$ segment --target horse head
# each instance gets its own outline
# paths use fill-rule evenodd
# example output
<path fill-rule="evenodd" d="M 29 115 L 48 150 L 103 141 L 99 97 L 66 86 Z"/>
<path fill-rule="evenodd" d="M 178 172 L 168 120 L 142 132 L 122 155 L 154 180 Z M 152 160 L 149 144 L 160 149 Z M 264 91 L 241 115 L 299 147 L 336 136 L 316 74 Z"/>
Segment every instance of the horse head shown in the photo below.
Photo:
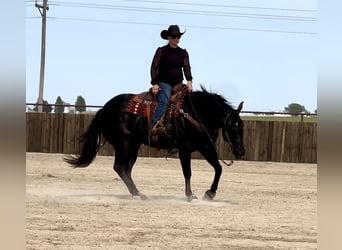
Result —
<path fill-rule="evenodd" d="M 243 106 L 243 102 L 241 102 L 236 110 L 234 109 L 227 111 L 222 130 L 223 137 L 225 141 L 230 143 L 234 156 L 238 159 L 241 159 L 243 155 L 244 157 L 245 152 L 243 140 L 243 123 L 239 115 L 241 110 Z"/>

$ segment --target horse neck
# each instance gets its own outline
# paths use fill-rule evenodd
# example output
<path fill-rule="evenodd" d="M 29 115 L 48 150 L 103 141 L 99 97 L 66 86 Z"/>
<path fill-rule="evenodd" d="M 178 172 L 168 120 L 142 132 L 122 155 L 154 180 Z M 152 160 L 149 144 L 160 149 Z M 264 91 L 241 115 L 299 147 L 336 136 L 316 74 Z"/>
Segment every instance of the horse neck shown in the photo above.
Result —
<path fill-rule="evenodd" d="M 205 91 L 199 91 L 191 94 L 189 102 L 190 106 L 193 111 L 193 115 L 201 117 L 201 122 L 213 129 L 218 129 L 224 127 L 226 118 L 228 113 L 234 109 L 230 105 L 226 103 L 224 99 L 219 96 L 210 93 Z"/>
<path fill-rule="evenodd" d="M 198 119 L 207 127 L 215 130 L 218 129 L 222 128 L 224 125 L 225 117 L 227 112 L 225 112 L 219 104 L 215 105 L 215 103 L 205 102 L 199 99 L 198 100 L 196 99 L 191 109 L 193 114 L 196 118 L 196 120 Z M 210 104 L 212 105 L 208 105 L 208 103 Z M 229 108 L 228 105 L 227 108 Z"/>

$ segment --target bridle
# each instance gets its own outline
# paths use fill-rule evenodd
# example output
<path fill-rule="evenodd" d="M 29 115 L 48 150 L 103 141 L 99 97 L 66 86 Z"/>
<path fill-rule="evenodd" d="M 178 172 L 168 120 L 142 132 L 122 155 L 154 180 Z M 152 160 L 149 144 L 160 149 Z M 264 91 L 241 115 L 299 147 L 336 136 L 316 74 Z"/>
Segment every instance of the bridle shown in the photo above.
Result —
<path fill-rule="evenodd" d="M 233 111 L 228 111 L 225 119 L 224 122 L 222 130 L 224 130 L 224 136 L 227 140 L 227 142 L 231 145 L 232 145 L 231 140 L 230 142 L 229 136 L 226 129 L 227 127 L 228 120 L 232 112 Z"/>

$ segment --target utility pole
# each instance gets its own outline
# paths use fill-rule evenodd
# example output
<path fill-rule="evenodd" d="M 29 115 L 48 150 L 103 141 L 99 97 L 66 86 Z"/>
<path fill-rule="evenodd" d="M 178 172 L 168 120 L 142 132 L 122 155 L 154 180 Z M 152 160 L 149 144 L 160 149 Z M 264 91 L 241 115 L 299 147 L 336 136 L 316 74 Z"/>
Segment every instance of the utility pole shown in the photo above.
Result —
<path fill-rule="evenodd" d="M 40 4 L 35 3 L 35 7 L 37 7 L 42 17 L 42 26 L 41 45 L 41 56 L 40 75 L 39 89 L 38 102 L 38 112 L 42 112 L 43 110 L 43 97 L 44 83 L 45 63 L 45 51 L 46 31 L 46 11 L 50 9 L 49 8 L 47 4 L 47 0 L 43 0 L 43 5 L 38 5 Z"/>

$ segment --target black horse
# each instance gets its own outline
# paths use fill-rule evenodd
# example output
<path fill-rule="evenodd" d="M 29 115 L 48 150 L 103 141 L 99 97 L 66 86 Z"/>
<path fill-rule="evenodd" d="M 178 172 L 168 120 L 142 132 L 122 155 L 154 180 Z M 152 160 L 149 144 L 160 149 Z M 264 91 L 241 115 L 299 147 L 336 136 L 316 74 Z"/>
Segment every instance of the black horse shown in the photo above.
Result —
<path fill-rule="evenodd" d="M 224 140 L 230 143 L 233 154 L 237 159 L 241 159 L 245 152 L 243 141 L 243 123 L 239 115 L 243 105 L 242 101 L 236 110 L 220 95 L 208 92 L 205 88 L 201 86 L 201 91 L 194 91 L 185 95 L 183 109 L 178 108 L 178 115 L 170 120 L 169 124 L 171 135 L 168 139 L 162 142 L 157 142 L 151 141 L 150 126 L 147 118 L 140 115 L 133 114 L 126 112 L 127 103 L 135 95 L 131 94 L 121 94 L 114 97 L 105 104 L 96 114 L 88 129 L 81 138 L 82 144 L 80 155 L 65 157 L 64 160 L 76 168 L 81 168 L 89 166 L 95 158 L 101 144 L 101 136 L 114 147 L 115 153 L 114 169 L 126 185 L 130 193 L 134 196 L 140 196 L 141 199 L 146 198 L 143 194 L 139 192 L 131 176 L 133 166 L 136 161 L 138 155 L 138 151 L 141 144 L 149 145 L 155 147 L 168 149 L 173 148 L 177 148 L 185 180 L 185 193 L 189 201 L 197 197 L 192 192 L 190 183 L 191 175 L 191 153 L 195 151 L 199 151 L 207 161 L 211 164 L 215 171 L 215 175 L 210 189 L 206 192 L 204 197 L 208 199 L 214 199 L 222 171 L 222 166 L 220 165 L 215 145 L 219 132 L 221 127 Z"/>

